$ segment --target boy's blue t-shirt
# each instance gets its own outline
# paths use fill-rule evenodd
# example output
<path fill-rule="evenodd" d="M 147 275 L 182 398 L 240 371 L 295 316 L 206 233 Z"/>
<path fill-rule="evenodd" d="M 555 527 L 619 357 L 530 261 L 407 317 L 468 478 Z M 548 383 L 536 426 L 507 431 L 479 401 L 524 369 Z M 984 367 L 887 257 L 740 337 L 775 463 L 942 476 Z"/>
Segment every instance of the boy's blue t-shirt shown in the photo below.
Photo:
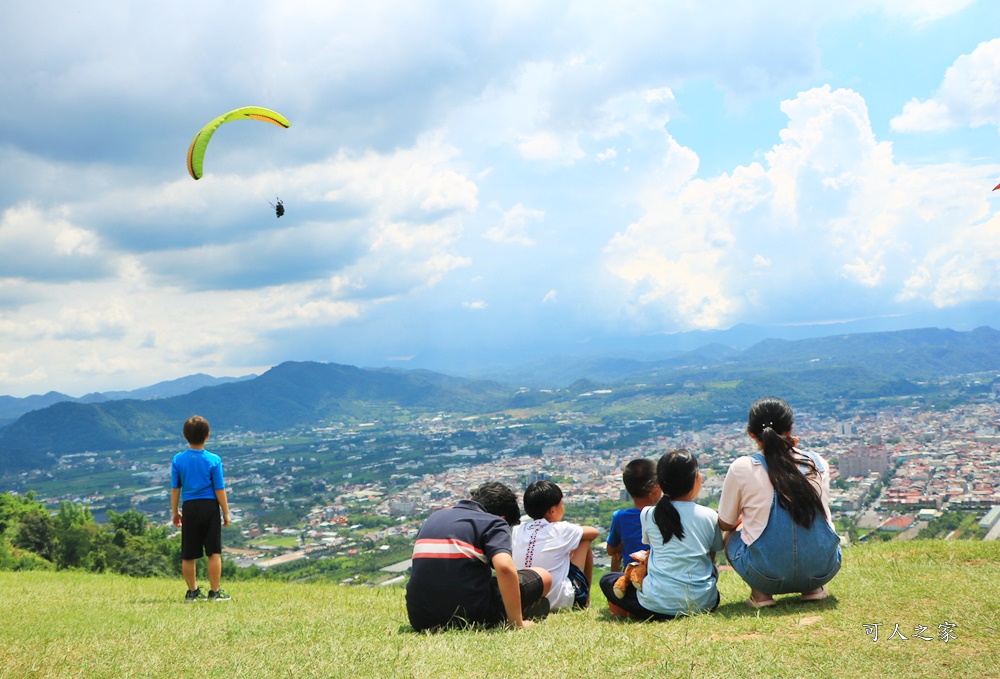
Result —
<path fill-rule="evenodd" d="M 642 541 L 642 533 L 639 509 L 634 507 L 615 511 L 612 516 L 610 532 L 606 543 L 612 547 L 622 546 L 622 567 L 633 561 L 629 555 L 637 551 L 648 550 L 649 546 Z"/>
<path fill-rule="evenodd" d="M 201 499 L 216 499 L 215 491 L 225 489 L 223 465 L 220 457 L 208 451 L 190 449 L 184 452 L 176 454 L 172 461 L 172 488 L 181 488 L 182 501 Z"/>

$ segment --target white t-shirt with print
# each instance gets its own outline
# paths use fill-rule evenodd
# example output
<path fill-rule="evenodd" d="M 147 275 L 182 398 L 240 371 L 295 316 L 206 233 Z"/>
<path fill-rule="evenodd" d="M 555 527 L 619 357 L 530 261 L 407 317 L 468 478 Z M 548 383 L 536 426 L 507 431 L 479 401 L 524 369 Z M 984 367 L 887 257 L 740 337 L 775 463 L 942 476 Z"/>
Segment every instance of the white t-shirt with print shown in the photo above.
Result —
<path fill-rule="evenodd" d="M 543 518 L 527 520 L 512 528 L 513 559 L 517 568 L 541 567 L 549 571 L 552 577 L 553 584 L 547 597 L 552 610 L 572 607 L 574 600 L 574 588 L 568 577 L 571 552 L 580 545 L 583 533 L 583 526 L 563 521 L 552 523 Z"/>

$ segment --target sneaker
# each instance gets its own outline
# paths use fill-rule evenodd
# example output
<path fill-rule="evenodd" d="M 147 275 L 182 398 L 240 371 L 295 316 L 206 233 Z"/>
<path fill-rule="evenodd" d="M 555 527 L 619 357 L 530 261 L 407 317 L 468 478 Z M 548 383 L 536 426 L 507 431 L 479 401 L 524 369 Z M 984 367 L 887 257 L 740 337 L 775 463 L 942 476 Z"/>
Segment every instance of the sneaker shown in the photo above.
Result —
<path fill-rule="evenodd" d="M 226 592 L 220 588 L 218 591 L 212 591 L 210 590 L 208 595 L 207 600 L 211 602 L 218 602 L 227 601 L 231 600 L 231 596 Z"/>
<path fill-rule="evenodd" d="M 198 587 L 197 589 L 188 591 L 185 596 L 185 603 L 190 603 L 206 601 L 208 599 L 203 592 Z"/>

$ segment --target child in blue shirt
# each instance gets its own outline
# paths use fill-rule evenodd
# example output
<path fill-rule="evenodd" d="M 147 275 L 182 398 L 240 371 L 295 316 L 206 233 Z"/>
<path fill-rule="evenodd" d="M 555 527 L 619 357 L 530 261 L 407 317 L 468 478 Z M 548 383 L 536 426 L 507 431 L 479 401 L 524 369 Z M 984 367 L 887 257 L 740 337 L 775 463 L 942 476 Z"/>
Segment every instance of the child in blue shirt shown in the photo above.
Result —
<path fill-rule="evenodd" d="M 643 550 L 648 550 L 649 546 L 641 538 L 640 512 L 643 508 L 656 504 L 662 493 L 656 481 L 656 465 L 650 458 L 639 458 L 631 461 L 625 466 L 622 476 L 623 484 L 633 501 L 633 507 L 615 511 L 611 520 L 611 526 L 607 542 L 607 551 L 611 559 L 611 571 L 620 573 L 631 560 L 628 555 Z"/>
<path fill-rule="evenodd" d="M 612 589 L 621 573 L 613 572 L 601 578 L 600 587 L 612 605 L 612 613 L 643 619 L 663 619 L 715 609 L 719 603 L 717 584 L 718 572 L 714 565 L 715 553 L 723 548 L 722 536 L 716 511 L 695 503 L 703 483 L 696 457 L 686 450 L 681 449 L 665 454 L 657 464 L 656 478 L 663 495 L 656 505 L 642 509 L 640 513 L 642 537 L 650 546 L 647 573 L 640 592 L 630 587 L 626 589 L 625 597 L 619 600 Z"/>
<path fill-rule="evenodd" d="M 171 467 L 172 486 L 171 499 L 172 523 L 181 528 L 182 541 L 181 554 L 183 575 L 188 587 L 185 602 L 210 601 L 215 602 L 228 601 L 231 597 L 220 586 L 222 567 L 221 546 L 221 528 L 230 525 L 230 515 L 221 457 L 205 450 L 205 444 L 209 437 L 210 427 L 206 419 L 199 416 L 192 416 L 184 423 L 183 432 L 190 449 L 174 455 Z M 208 571 L 210 590 L 206 598 L 196 583 L 196 563 L 203 555 L 208 557 Z"/>

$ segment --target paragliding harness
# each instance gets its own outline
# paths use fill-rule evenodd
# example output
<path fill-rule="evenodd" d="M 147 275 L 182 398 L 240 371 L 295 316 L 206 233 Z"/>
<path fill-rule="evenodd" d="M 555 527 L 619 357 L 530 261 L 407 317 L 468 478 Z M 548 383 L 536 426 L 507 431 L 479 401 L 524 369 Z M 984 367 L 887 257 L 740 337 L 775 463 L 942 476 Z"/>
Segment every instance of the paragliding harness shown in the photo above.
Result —
<path fill-rule="evenodd" d="M 275 210 L 277 219 L 284 215 L 285 210 L 282 201 L 280 198 L 276 198 L 278 204 L 273 204 L 269 203 Z"/>

